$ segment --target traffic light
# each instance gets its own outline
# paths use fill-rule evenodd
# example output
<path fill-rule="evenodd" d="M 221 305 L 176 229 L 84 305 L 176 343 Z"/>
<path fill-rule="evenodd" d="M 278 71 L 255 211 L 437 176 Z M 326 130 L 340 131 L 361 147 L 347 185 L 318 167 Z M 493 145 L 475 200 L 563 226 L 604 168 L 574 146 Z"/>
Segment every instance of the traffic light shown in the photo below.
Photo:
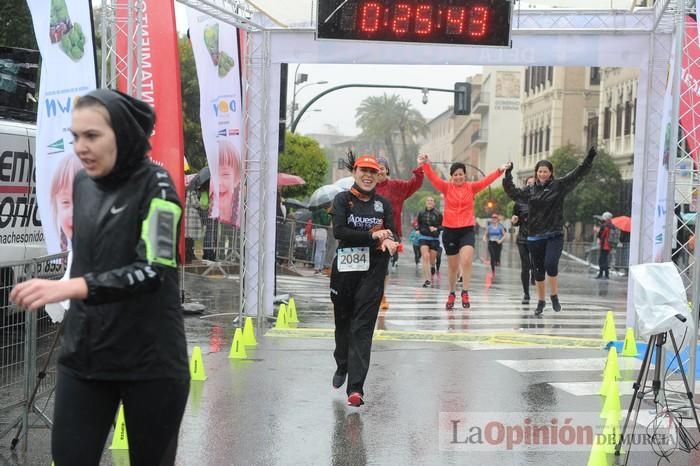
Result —
<path fill-rule="evenodd" d="M 455 115 L 469 115 L 471 108 L 471 84 L 466 82 L 456 82 L 454 85 L 454 104 L 453 109 Z"/>

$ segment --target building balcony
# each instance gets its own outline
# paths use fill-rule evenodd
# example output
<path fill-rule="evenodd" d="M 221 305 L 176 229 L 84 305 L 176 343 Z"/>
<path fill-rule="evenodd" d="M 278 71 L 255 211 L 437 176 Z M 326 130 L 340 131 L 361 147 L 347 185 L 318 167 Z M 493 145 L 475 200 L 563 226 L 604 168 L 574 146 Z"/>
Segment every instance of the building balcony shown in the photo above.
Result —
<path fill-rule="evenodd" d="M 472 133 L 471 141 L 471 145 L 476 146 L 483 146 L 487 145 L 488 141 L 488 129 L 481 129 L 473 134 Z"/>
<path fill-rule="evenodd" d="M 489 105 L 489 93 L 485 92 L 478 92 L 472 100 L 472 106 L 471 110 L 473 114 L 475 112 L 483 114 L 488 113 Z"/>

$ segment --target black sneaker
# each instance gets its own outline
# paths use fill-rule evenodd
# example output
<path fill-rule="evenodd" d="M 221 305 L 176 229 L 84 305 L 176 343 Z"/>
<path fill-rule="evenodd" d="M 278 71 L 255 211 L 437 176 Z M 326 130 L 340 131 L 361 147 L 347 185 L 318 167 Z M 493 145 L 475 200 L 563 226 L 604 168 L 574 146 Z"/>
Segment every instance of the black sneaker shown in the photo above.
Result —
<path fill-rule="evenodd" d="M 336 371 L 333 376 L 332 383 L 333 388 L 337 389 L 341 387 L 345 382 L 346 377 L 347 373 L 346 372 L 342 372 Z"/>
<path fill-rule="evenodd" d="M 561 305 L 558 298 L 558 295 L 552 295 L 551 298 L 552 306 L 554 311 L 556 312 L 560 312 L 562 309 Z"/>
<path fill-rule="evenodd" d="M 431 281 L 429 280 L 425 280 L 425 281 L 422 286 L 422 287 L 427 288 L 431 286 Z"/>
<path fill-rule="evenodd" d="M 528 295 L 524 295 L 521 301 L 521 304 L 529 304 L 530 300 L 530 296 Z"/>
<path fill-rule="evenodd" d="M 539 316 L 543 313 L 545 306 L 546 302 L 543 300 L 538 300 L 538 303 L 536 308 L 534 312 L 535 316 Z"/>

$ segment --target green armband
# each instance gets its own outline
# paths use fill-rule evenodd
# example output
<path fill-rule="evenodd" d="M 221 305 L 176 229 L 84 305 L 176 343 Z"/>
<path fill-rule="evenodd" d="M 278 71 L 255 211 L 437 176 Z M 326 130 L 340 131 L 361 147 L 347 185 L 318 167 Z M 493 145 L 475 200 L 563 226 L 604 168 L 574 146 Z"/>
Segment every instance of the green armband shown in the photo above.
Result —
<path fill-rule="evenodd" d="M 156 263 L 172 267 L 177 267 L 177 226 L 181 216 L 181 208 L 175 203 L 154 197 L 151 202 L 148 213 L 142 224 L 142 229 L 141 238 L 144 242 L 146 246 L 146 253 L 149 264 Z"/>

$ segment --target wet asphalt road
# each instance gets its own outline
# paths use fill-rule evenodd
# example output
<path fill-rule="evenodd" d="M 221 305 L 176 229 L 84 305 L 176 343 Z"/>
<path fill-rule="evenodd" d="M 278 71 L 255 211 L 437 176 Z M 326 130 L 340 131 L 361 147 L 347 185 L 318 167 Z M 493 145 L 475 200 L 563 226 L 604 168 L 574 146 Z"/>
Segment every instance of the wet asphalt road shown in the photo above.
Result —
<path fill-rule="evenodd" d="M 527 345 L 484 341 L 415 341 L 415 337 L 375 341 L 366 389 L 366 405 L 359 408 L 347 407 L 344 389 L 332 390 L 330 382 L 334 369 L 330 332 L 317 334 L 322 338 L 300 338 L 297 333 L 272 332 L 267 336 L 258 336 L 259 346 L 249 351 L 248 360 L 231 360 L 227 357 L 232 337 L 231 314 L 236 311 L 238 284 L 236 279 L 187 277 L 188 298 L 208 305 L 204 315 L 187 317 L 188 347 L 201 346 L 208 380 L 193 383 L 181 431 L 178 465 L 279 464 L 361 465 L 365 464 L 566 465 L 586 465 L 590 447 L 554 445 L 517 445 L 511 450 L 499 441 L 492 447 L 467 442 L 466 426 L 478 426 L 477 420 L 505 420 L 514 413 L 541 422 L 575 416 L 595 420 L 603 405 L 599 396 L 578 396 L 550 384 L 602 381 L 602 373 L 573 363 L 604 358 L 603 349 L 591 347 L 560 348 L 541 341 Z M 425 331 L 424 322 L 415 315 L 434 312 L 430 329 L 445 328 L 437 333 L 464 332 L 464 328 L 434 325 L 443 319 L 444 286 L 425 294 L 408 295 L 405 303 L 398 298 L 421 283 L 413 265 L 403 257 L 390 285 L 400 292 L 389 301 L 394 304 L 385 315 L 387 330 Z M 482 309 L 500 309 L 502 314 L 513 313 L 522 321 L 531 321 L 531 309 L 521 307 L 517 271 L 509 268 L 511 254 L 506 255 L 495 279 L 489 283 L 486 266 L 477 262 L 471 291 L 476 316 Z M 627 281 L 619 276 L 608 282 L 592 280 L 590 274 L 562 272 L 561 293 L 570 307 L 624 308 Z M 327 278 L 301 277 L 316 284 L 319 294 L 295 294 L 302 328 L 332 329 L 331 305 L 321 297 L 327 292 Z M 2 438 L 0 463 L 50 464 L 48 429 L 32 430 L 29 454 L 12 457 Z M 571 360 L 555 370 L 518 371 L 501 361 Z M 540 327 L 522 329 L 527 336 L 555 332 L 555 318 L 549 310 Z M 641 448 L 632 450 L 631 465 L 654 465 L 659 458 Z M 105 450 L 102 464 L 128 464 L 124 453 Z M 278 284 L 281 292 L 294 292 L 291 286 L 297 279 L 282 277 Z M 689 465 L 689 455 L 677 452 L 669 465 Z M 599 314 L 591 312 L 594 318 L 581 321 L 582 331 L 599 325 Z M 470 423 L 449 423 L 465 413 Z M 625 380 L 634 378 L 636 370 L 622 370 Z M 461 321 L 475 318 L 458 309 Z M 502 331 L 496 319 L 482 318 L 494 321 L 495 331 Z M 505 324 L 512 331 L 522 324 Z M 622 397 L 625 411 L 629 397 Z M 697 454 L 691 462 L 700 464 Z"/>

